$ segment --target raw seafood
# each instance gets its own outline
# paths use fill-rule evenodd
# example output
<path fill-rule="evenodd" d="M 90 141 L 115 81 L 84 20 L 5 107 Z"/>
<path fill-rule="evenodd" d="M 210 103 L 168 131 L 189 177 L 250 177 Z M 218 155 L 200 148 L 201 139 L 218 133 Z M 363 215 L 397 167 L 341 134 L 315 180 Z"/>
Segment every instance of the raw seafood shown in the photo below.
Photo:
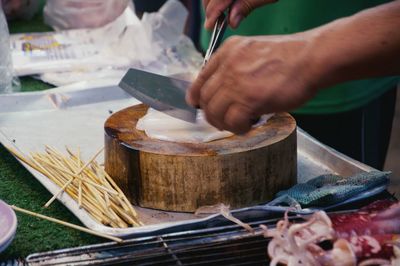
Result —
<path fill-rule="evenodd" d="M 171 117 L 163 113 L 150 108 L 145 116 L 142 117 L 138 122 L 136 128 L 145 132 L 148 137 L 167 141 L 191 143 L 196 143 L 209 142 L 215 140 L 229 137 L 233 135 L 233 133 L 226 131 L 221 131 L 209 124 L 206 120 L 204 114 L 199 110 L 197 120 L 195 124 Z M 257 125 L 257 126 L 266 122 L 272 115 L 265 115 Z"/>
<path fill-rule="evenodd" d="M 273 237 L 268 246 L 268 253 L 271 258 L 271 266 L 280 263 L 287 265 L 327 265 L 331 266 L 340 265 L 400 265 L 400 204 L 390 200 L 382 200 L 374 203 L 353 213 L 337 214 L 329 216 L 323 211 L 316 212 L 305 223 L 291 224 L 286 213 L 284 219 L 277 223 L 276 229 L 269 230 L 264 225 L 265 237 Z M 327 243 L 331 245 L 331 248 L 323 248 Z"/>

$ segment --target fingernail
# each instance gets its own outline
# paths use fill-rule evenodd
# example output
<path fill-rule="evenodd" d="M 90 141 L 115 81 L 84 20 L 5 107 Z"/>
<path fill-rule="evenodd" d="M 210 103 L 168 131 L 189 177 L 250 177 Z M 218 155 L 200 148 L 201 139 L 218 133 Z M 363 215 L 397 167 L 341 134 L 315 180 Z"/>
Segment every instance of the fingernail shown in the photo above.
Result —
<path fill-rule="evenodd" d="M 240 14 L 237 14 L 232 20 L 231 27 L 233 28 L 237 28 L 243 18 L 244 17 Z"/>

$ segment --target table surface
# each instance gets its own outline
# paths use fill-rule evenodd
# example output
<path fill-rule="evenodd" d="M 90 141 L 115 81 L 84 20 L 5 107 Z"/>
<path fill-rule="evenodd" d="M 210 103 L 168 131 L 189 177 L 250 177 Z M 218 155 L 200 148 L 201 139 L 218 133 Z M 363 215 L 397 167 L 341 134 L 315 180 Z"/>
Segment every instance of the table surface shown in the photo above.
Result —
<path fill-rule="evenodd" d="M 53 203 L 50 207 L 46 209 L 42 207 L 52 195 L 1 145 L 0 146 L 0 198 L 9 204 L 24 208 L 69 222 L 81 225 L 78 219 L 65 207 L 57 201 Z M 42 220 L 22 214 L 17 213 L 18 222 L 18 226 L 15 238 L 11 245 L 0 255 L 0 261 L 20 258 L 24 258 L 29 254 L 57 249 L 90 244 L 104 242 L 104 240 L 87 234 Z M 51 29 L 43 23 L 42 14 L 39 14 L 29 21 L 13 21 L 9 22 L 10 33 L 35 32 L 51 31 Z M 50 85 L 29 77 L 20 78 L 22 91 L 34 91 L 43 90 L 53 87 Z"/>

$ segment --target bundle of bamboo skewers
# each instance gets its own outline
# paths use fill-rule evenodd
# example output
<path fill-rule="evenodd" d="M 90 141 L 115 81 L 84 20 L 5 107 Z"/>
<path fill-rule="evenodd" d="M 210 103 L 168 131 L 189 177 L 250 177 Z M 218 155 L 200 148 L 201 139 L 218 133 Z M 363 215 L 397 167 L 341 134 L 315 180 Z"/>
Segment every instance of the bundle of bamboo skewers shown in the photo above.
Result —
<path fill-rule="evenodd" d="M 67 147 L 68 156 L 63 155 L 60 151 L 52 147 L 46 146 L 44 153 L 31 153 L 29 157 L 21 154 L 11 148 L 7 149 L 19 159 L 47 177 L 61 188 L 44 206 L 48 207 L 61 193 L 66 192 L 73 199 L 78 202 L 80 208 L 84 208 L 94 219 L 100 223 L 117 228 L 125 228 L 131 226 L 138 226 L 143 225 L 139 220 L 135 210 L 121 190 L 103 168 L 94 159 L 101 153 L 103 149 L 97 152 L 90 160 L 85 163 L 81 158 L 79 149 L 75 154 Z"/>

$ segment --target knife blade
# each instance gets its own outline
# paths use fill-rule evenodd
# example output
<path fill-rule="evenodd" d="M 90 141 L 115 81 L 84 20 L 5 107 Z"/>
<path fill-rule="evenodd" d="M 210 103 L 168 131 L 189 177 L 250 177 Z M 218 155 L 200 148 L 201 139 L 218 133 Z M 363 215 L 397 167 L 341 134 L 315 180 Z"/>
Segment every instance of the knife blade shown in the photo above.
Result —
<path fill-rule="evenodd" d="M 196 123 L 197 109 L 187 104 L 185 100 L 185 94 L 191 83 L 187 81 L 172 78 L 156 74 L 141 70 L 130 68 L 118 85 L 129 94 L 150 107 L 176 118 L 192 123 Z"/>

